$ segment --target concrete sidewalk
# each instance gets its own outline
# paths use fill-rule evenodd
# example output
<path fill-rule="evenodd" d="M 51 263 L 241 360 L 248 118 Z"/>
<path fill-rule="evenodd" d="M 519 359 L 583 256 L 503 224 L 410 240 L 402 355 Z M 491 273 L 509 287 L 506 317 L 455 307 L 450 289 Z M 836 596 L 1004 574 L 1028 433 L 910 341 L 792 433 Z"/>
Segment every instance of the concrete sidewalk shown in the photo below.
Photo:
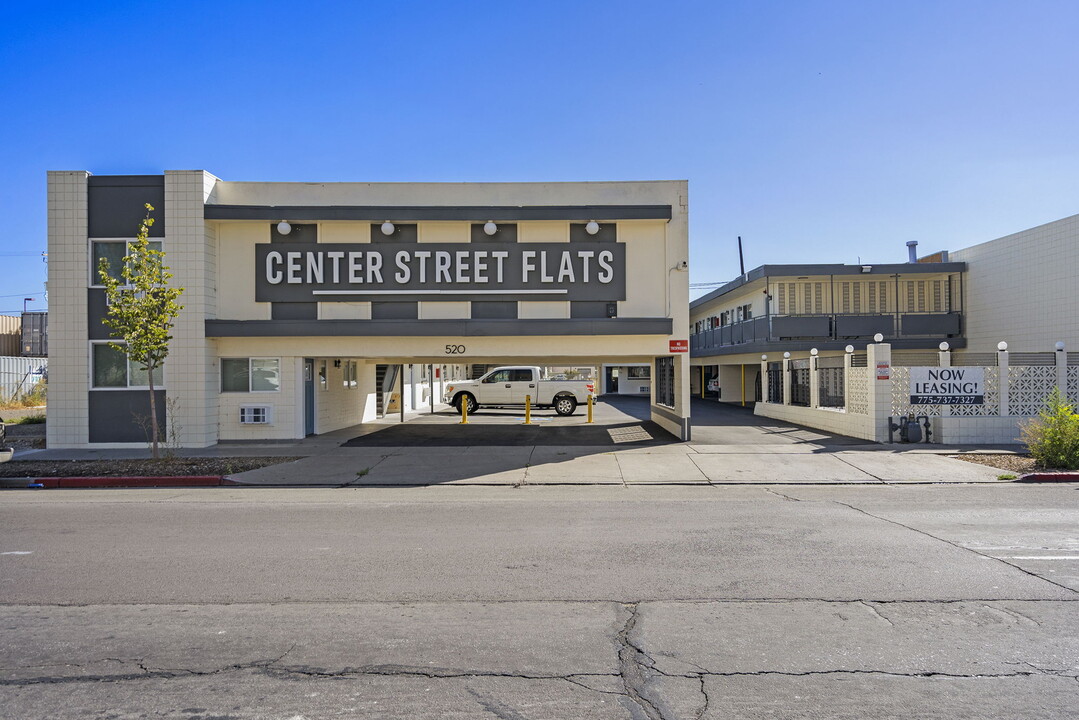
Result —
<path fill-rule="evenodd" d="M 614 485 L 659 484 L 849 484 L 998 482 L 1002 471 L 933 453 L 899 451 L 887 449 L 829 451 L 805 446 L 762 452 L 756 447 L 725 447 L 723 452 L 700 451 L 692 445 L 680 445 L 611 451 L 593 447 L 414 447 L 336 448 L 319 455 L 229 476 L 230 480 L 244 484 L 274 486 L 394 486 L 591 484 Z"/>
<path fill-rule="evenodd" d="M 646 398 L 615 398 L 596 404 L 596 425 L 586 425 L 582 414 L 566 418 L 538 416 L 539 425 L 522 434 L 516 411 L 489 410 L 473 418 L 474 425 L 461 426 L 452 412 L 408 415 L 405 424 L 391 419 L 288 442 L 224 443 L 207 448 L 177 450 L 180 457 L 299 456 L 303 459 L 228 476 L 230 480 L 247 485 L 339 487 L 374 486 L 597 484 L 604 485 L 671 484 L 846 484 L 999 482 L 1000 470 L 950 458 L 945 455 L 978 450 L 927 445 L 874 445 L 753 415 L 745 409 L 694 401 L 694 442 L 683 443 L 650 424 Z M 128 459 L 148 457 L 147 449 L 24 450 L 15 455 L 18 460 Z M 1011 452 L 1019 448 L 1009 447 L 982 451 Z"/>

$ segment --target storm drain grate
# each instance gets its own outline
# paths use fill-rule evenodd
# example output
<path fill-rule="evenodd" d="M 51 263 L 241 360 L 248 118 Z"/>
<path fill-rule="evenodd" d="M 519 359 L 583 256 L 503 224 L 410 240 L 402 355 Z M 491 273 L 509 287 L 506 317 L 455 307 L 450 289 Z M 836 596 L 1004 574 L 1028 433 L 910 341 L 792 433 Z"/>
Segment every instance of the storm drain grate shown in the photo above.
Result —
<path fill-rule="evenodd" d="M 614 443 L 623 443 L 648 441 L 653 439 L 652 435 L 641 426 L 634 426 L 630 427 L 608 429 L 608 433 Z"/>

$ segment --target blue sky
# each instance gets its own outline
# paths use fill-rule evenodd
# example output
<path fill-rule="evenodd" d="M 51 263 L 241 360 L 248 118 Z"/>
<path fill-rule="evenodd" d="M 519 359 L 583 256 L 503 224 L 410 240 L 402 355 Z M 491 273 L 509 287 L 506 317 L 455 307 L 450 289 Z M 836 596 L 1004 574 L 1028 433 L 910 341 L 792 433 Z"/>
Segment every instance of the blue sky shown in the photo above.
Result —
<path fill-rule="evenodd" d="M 96 174 L 159 173 L 165 169 L 205 169 L 230 180 L 373 181 L 690 180 L 691 283 L 727 281 L 739 273 L 735 236 L 743 236 L 747 267 L 780 262 L 903 262 L 906 240 L 917 239 L 921 250 L 957 249 L 1079 212 L 1079 3 L 1069 0 L 814 1 L 610 2 L 126 2 L 105 3 L 41 2 L 8 7 L 0 34 L 0 85 L 4 99 L 0 208 L 6 221 L 0 252 L 0 312 L 43 307 L 47 169 L 84 169 Z"/>

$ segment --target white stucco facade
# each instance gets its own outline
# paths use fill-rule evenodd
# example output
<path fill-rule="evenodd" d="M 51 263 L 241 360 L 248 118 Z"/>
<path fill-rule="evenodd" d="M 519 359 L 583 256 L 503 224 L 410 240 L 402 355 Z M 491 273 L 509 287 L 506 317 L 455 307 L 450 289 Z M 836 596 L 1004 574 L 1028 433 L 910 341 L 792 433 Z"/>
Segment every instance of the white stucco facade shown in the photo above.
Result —
<path fill-rule="evenodd" d="M 386 367 L 403 366 L 406 385 L 392 388 L 407 411 L 428 407 L 446 376 L 463 377 L 463 367 L 473 363 L 576 365 L 655 363 L 657 358 L 674 357 L 674 392 L 660 399 L 652 389 L 653 420 L 677 435 L 688 435 L 688 353 L 672 353 L 671 341 L 688 339 L 688 185 L 682 181 L 587 183 L 292 183 L 229 182 L 203 171 L 167 171 L 161 176 L 95 176 L 80 172 L 49 172 L 49 292 L 52 299 L 48 444 L 51 448 L 142 445 L 131 433 L 109 430 L 141 396 L 133 378 L 105 383 L 93 348 L 108 339 L 101 327 L 102 293 L 95 278 L 93 258 L 105 244 L 134 239 L 137 223 L 119 223 L 111 215 L 141 209 L 140 197 L 154 197 L 157 235 L 177 285 L 184 289 L 164 378 L 171 430 L 180 446 L 205 447 L 221 441 L 292 439 L 348 427 L 386 413 L 391 394 L 381 397 L 377 378 Z M 313 253 L 382 242 L 376 229 L 387 220 L 409 230 L 411 247 L 468 248 L 480 240 L 475 229 L 495 216 L 519 248 L 586 247 L 591 238 L 581 234 L 592 213 L 602 230 L 598 237 L 624 251 L 624 295 L 609 303 L 553 299 L 551 293 L 510 300 L 498 294 L 497 318 L 479 317 L 468 290 L 441 300 L 409 297 L 395 304 L 376 300 L 313 295 L 304 303 L 259 300 L 257 248 L 292 242 L 303 228 Z M 246 359 L 250 376 L 276 369 L 265 390 L 252 378 L 244 392 L 225 387 L 223 359 L 234 369 Z M 268 422 L 241 422 L 241 408 L 266 408 Z M 274 234 L 281 219 L 298 227 L 290 238 Z M 413 315 L 395 319 L 384 314 L 390 304 Z"/>

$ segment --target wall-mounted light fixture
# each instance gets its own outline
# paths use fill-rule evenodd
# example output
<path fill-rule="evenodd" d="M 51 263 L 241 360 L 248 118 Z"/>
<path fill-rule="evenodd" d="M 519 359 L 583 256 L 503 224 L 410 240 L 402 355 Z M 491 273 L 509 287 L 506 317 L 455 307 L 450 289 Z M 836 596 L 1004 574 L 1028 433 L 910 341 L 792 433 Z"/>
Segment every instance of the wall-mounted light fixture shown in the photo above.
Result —
<path fill-rule="evenodd" d="M 277 229 L 278 233 L 282 235 L 288 235 L 291 231 L 291 225 L 287 221 L 283 220 L 277 224 Z"/>
<path fill-rule="evenodd" d="M 334 367 L 336 368 L 340 368 L 341 366 L 341 360 L 339 359 L 335 359 L 334 362 Z"/>
<path fill-rule="evenodd" d="M 596 235 L 599 231 L 600 227 L 598 223 L 591 219 L 585 226 L 586 232 L 590 235 Z"/>
<path fill-rule="evenodd" d="M 495 235 L 498 231 L 498 226 L 492 221 L 488 221 L 483 225 L 483 230 L 486 235 L 491 236 Z"/>
<path fill-rule="evenodd" d="M 381 226 L 381 231 L 384 235 L 388 236 L 392 235 L 395 231 L 395 227 L 393 223 L 389 221 L 385 221 Z"/>
<path fill-rule="evenodd" d="M 861 268 L 861 272 L 864 273 L 871 273 L 872 271 L 872 266 L 870 265 L 862 265 Z"/>

